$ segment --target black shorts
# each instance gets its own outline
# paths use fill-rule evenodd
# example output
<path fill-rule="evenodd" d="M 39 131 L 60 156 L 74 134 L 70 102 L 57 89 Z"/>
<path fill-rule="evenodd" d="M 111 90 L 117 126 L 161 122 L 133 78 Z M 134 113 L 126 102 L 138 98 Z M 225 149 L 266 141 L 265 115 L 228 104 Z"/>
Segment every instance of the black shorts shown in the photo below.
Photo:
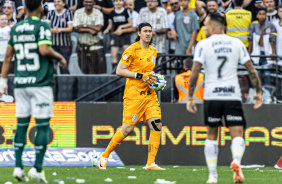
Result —
<path fill-rule="evenodd" d="M 113 47 L 123 47 L 125 45 L 131 45 L 130 38 L 130 34 L 123 34 L 119 36 L 114 34 L 112 34 L 111 37 L 110 45 Z"/>
<path fill-rule="evenodd" d="M 239 101 L 229 101 L 209 100 L 204 100 L 204 111 L 205 125 L 207 125 L 211 127 L 216 127 L 221 126 L 223 125 L 222 120 L 223 115 L 224 117 L 226 127 L 233 126 L 241 126 L 246 127 L 246 123 L 243 111 L 241 102 Z"/>

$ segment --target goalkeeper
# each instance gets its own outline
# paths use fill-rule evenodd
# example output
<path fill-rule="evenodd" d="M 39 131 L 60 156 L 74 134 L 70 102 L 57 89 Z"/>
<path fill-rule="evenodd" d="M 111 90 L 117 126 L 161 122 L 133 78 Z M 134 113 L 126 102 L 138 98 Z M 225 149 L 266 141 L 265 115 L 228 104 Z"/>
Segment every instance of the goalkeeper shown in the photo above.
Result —
<path fill-rule="evenodd" d="M 158 166 L 155 162 L 155 158 L 159 147 L 162 127 L 160 106 L 155 90 L 148 88 L 158 82 L 153 71 L 155 67 L 155 62 L 157 55 L 157 49 L 151 46 L 152 40 L 152 26 L 148 23 L 141 23 L 138 27 L 138 36 L 135 43 L 130 46 L 125 50 L 119 63 L 116 72 L 118 76 L 126 77 L 127 79 L 124 93 L 123 114 L 123 121 L 121 130 L 115 133 L 105 152 L 101 154 L 98 160 L 98 165 L 99 169 L 106 169 L 108 158 L 111 152 L 129 135 L 133 132 L 135 125 L 139 122 L 143 121 L 147 123 L 151 130 L 150 132 L 148 158 L 145 170 L 166 170 Z"/>

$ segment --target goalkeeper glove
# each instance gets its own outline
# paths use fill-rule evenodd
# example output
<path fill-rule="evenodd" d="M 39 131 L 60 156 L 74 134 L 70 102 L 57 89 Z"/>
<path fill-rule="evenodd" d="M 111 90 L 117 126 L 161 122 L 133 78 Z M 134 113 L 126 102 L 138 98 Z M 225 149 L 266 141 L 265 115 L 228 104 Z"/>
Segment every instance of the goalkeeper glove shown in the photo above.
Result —
<path fill-rule="evenodd" d="M 152 86 L 153 85 L 154 85 L 158 82 L 154 72 L 145 72 L 147 73 L 139 74 L 141 73 L 136 73 L 135 78 L 140 79 L 148 84 Z"/>

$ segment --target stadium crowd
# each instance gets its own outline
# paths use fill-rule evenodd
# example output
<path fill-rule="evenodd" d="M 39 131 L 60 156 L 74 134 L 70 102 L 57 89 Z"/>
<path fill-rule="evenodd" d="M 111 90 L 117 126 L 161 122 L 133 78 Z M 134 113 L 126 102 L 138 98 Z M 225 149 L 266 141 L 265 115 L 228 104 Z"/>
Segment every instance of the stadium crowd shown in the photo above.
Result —
<path fill-rule="evenodd" d="M 73 52 L 76 52 L 78 56 L 78 64 L 83 74 L 102 74 L 106 73 L 106 53 L 111 52 L 112 69 L 116 68 L 118 61 L 118 53 L 123 51 L 131 44 L 135 42 L 138 24 L 142 22 L 147 22 L 151 24 L 153 28 L 153 42 L 159 54 L 164 53 L 183 55 L 188 55 L 193 54 L 195 45 L 201 40 L 206 38 L 204 30 L 204 21 L 208 14 L 217 12 L 225 15 L 227 24 L 226 33 L 231 36 L 236 37 L 242 40 L 251 55 L 282 55 L 282 4 L 281 0 L 167 0 L 45 0 L 41 3 L 44 7 L 44 14 L 41 18 L 52 26 L 52 47 L 66 58 L 68 63 Z M 25 17 L 24 12 L 24 0 L 0 0 L 0 63 L 3 63 L 7 43 L 9 39 L 9 32 L 14 25 Z M 273 63 L 274 58 L 267 59 L 258 57 L 252 59 L 255 64 L 269 68 Z M 68 69 L 60 69 L 60 74 L 70 74 Z M 73 45 L 73 38 L 78 38 L 78 44 Z M 57 71 L 57 62 L 54 60 L 54 71 Z"/>

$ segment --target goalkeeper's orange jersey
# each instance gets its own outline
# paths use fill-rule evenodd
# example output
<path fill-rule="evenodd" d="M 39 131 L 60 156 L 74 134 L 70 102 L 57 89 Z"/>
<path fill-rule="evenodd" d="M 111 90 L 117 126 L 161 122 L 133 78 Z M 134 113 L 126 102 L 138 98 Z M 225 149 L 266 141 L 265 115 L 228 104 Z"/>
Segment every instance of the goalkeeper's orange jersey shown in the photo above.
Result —
<path fill-rule="evenodd" d="M 139 42 L 135 42 L 135 43 L 129 46 L 124 52 L 120 61 L 122 63 L 128 66 L 127 70 L 138 73 L 151 72 L 155 67 L 155 63 L 157 55 L 157 49 L 150 45 L 148 49 L 143 48 L 140 44 Z M 156 95 L 155 91 L 149 88 L 148 84 L 139 79 L 137 79 L 127 78 L 124 94 L 124 99 L 152 99 L 157 96 Z"/>

